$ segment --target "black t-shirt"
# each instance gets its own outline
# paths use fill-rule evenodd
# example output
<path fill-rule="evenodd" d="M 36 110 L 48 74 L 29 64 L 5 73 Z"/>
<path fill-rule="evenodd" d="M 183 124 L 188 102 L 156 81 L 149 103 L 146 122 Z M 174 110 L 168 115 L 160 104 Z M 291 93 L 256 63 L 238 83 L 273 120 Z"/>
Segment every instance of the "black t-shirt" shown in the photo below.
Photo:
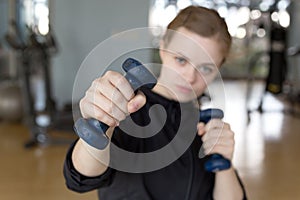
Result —
<path fill-rule="evenodd" d="M 199 151 L 202 144 L 201 138 L 197 134 L 196 126 L 199 112 L 192 103 L 185 103 L 181 104 L 175 101 L 169 100 L 147 89 L 142 89 L 147 99 L 146 105 L 138 111 L 133 114 L 116 128 L 112 138 L 111 161 L 110 166 L 106 172 L 100 176 L 96 177 L 87 177 L 81 174 L 74 168 L 71 158 L 72 151 L 75 143 L 71 146 L 67 155 L 64 167 L 64 174 L 68 188 L 78 192 L 83 192 L 98 189 L 100 200 L 115 200 L 119 199 L 142 200 L 186 200 L 184 199 L 193 200 L 205 200 L 212 199 L 213 190 L 214 186 L 215 174 L 204 170 L 204 163 L 207 158 L 199 158 Z M 143 154 L 143 156 L 130 158 L 121 153 L 120 149 L 133 153 Z M 148 159 L 144 159 L 145 155 L 150 155 L 153 151 L 158 153 Z M 163 149 L 168 146 L 168 150 Z"/>

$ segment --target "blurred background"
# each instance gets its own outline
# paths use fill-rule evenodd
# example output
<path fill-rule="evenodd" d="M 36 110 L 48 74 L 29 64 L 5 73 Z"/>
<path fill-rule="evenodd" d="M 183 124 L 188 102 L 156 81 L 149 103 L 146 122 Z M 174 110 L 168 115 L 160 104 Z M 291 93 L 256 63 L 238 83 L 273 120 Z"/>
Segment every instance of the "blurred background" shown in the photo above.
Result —
<path fill-rule="evenodd" d="M 300 199 L 300 163 L 299 159 L 300 123 L 299 105 L 300 101 L 300 12 L 300 2 L 293 0 L 146 0 L 109 1 L 88 0 L 0 0 L 0 153 L 1 157 L 0 174 L 0 199 L 10 200 L 23 199 L 97 199 L 95 192 L 77 194 L 67 190 L 62 175 L 62 168 L 64 157 L 69 145 L 76 137 L 72 130 L 73 116 L 78 115 L 78 101 L 83 94 L 74 97 L 72 93 L 77 73 L 86 56 L 99 44 L 114 35 L 134 28 L 152 27 L 147 46 L 153 47 L 136 55 L 143 63 L 159 62 L 156 46 L 166 26 L 181 9 L 193 4 L 216 9 L 227 22 L 229 31 L 233 38 L 233 45 L 228 59 L 221 70 L 222 79 L 217 79 L 212 86 L 217 91 L 207 95 L 206 101 L 217 99 L 225 90 L 225 120 L 232 124 L 236 140 L 236 150 L 233 162 L 240 174 L 250 199 Z M 129 38 L 124 38 L 113 45 L 129 47 L 140 39 L 137 34 Z M 155 74 L 160 70 L 153 68 Z"/>

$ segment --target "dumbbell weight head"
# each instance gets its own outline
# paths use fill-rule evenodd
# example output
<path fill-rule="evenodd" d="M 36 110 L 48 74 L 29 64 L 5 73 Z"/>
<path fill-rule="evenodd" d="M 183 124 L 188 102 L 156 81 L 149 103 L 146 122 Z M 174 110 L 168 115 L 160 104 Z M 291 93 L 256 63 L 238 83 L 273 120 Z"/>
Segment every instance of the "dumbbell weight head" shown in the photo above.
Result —
<path fill-rule="evenodd" d="M 95 119 L 86 119 L 80 118 L 75 122 L 74 129 L 78 136 L 90 145 L 98 149 L 103 149 L 109 144 L 109 139 L 105 133 L 109 127 L 109 126 Z M 132 58 L 127 58 L 122 65 L 123 70 L 126 72 L 125 77 L 128 81 L 132 87 L 134 91 L 135 91 L 142 87 L 146 87 L 150 89 L 154 87 L 156 83 L 156 79 L 154 75 L 143 65 L 138 61 Z"/>

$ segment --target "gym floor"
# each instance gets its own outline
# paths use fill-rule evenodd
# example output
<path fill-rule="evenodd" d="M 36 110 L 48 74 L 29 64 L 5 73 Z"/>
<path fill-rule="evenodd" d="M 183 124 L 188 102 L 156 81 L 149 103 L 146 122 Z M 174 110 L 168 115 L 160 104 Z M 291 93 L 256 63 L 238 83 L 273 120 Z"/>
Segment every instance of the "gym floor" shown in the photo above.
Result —
<path fill-rule="evenodd" d="M 289 109 L 288 104 L 278 98 L 271 95 L 266 95 L 263 114 L 256 111 L 250 114 L 250 122 L 248 123 L 246 108 L 246 83 L 239 81 L 229 81 L 225 83 L 226 106 L 225 115 L 225 121 L 231 123 L 231 127 L 235 131 L 236 145 L 236 150 L 233 162 L 237 169 L 245 185 L 249 199 L 261 200 L 270 199 L 274 200 L 291 199 L 300 199 L 300 192 L 299 188 L 300 182 L 300 165 L 299 156 L 300 150 L 299 146 L 300 136 L 299 132 L 300 128 L 300 119 L 288 113 L 280 111 Z M 62 172 L 62 167 L 65 154 L 68 148 L 68 144 L 42 146 L 24 149 L 24 144 L 29 140 L 29 133 L 27 127 L 19 123 L 10 123 L 2 121 L 0 124 L 0 156 L 1 160 L 0 171 L 0 199 L 11 200 L 55 200 L 76 199 L 97 200 L 96 192 L 92 192 L 84 194 L 78 194 L 70 191 L 65 187 Z M 249 105 L 255 107 L 259 101 L 263 90 L 263 84 L 255 84 L 251 97 L 249 99 Z M 69 139 L 76 138 L 72 132 L 55 131 L 48 133 L 53 137 L 65 137 Z"/>

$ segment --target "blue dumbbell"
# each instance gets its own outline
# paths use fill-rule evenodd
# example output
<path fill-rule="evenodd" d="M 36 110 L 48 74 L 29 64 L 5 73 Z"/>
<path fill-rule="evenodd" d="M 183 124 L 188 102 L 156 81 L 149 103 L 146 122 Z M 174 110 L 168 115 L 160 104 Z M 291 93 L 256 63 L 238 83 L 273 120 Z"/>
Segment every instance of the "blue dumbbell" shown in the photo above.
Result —
<path fill-rule="evenodd" d="M 224 170 L 230 168 L 231 164 L 230 160 L 227 159 L 222 156 L 223 155 L 217 154 L 211 154 L 208 159 L 205 163 L 204 166 L 206 171 L 213 172 Z M 199 113 L 199 121 L 204 123 L 206 124 L 207 123 L 212 119 L 216 118 L 217 119 L 222 119 L 224 116 L 224 114 L 222 110 L 218 109 L 207 109 L 205 110 L 201 110 Z"/>
<path fill-rule="evenodd" d="M 79 118 L 75 123 L 74 128 L 75 131 L 78 136 L 90 145 L 96 148 L 101 150 L 105 148 L 109 143 L 109 139 L 105 133 L 109 127 L 109 126 L 95 119 L 90 118 L 90 119 Z M 157 81 L 153 74 L 144 66 L 138 61 L 132 58 L 127 58 L 122 65 L 123 70 L 126 72 L 125 77 L 128 81 L 133 89 L 135 91 L 142 87 L 146 87 L 151 89 L 156 85 Z"/>

